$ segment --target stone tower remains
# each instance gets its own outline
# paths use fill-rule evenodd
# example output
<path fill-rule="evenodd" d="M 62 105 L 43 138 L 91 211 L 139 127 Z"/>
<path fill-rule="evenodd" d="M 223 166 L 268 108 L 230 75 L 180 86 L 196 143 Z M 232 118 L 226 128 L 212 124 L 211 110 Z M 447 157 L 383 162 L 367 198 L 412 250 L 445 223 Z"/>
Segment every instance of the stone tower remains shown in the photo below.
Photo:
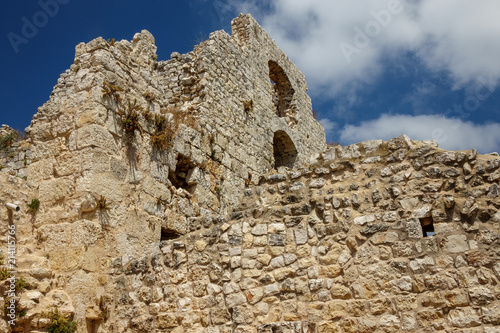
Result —
<path fill-rule="evenodd" d="M 500 332 L 499 198 L 500 160 L 496 155 L 481 156 L 474 152 L 445 152 L 431 142 L 415 142 L 404 136 L 385 142 L 376 140 L 345 147 L 326 147 L 324 130 L 314 118 L 304 76 L 250 15 L 241 15 L 232 22 L 232 36 L 220 30 L 186 54 L 173 53 L 169 61 L 157 61 L 153 36 L 145 30 L 135 35 L 132 41 L 106 41 L 101 38 L 77 45 L 74 64 L 59 79 L 48 102 L 40 107 L 27 131 L 28 140 L 13 142 L 8 126 L 0 129 L 0 197 L 2 276 L 8 271 L 8 231 L 15 229 L 17 278 L 23 277 L 16 290 L 16 326 L 0 319 L 0 331 L 45 332 L 55 323 L 48 311 L 53 309 L 76 322 L 78 332 L 305 332 L 423 332 L 427 331 Z M 3 300 L 10 303 L 8 279 L 0 284 Z M 6 202 L 20 206 L 20 213 L 5 208 Z"/>

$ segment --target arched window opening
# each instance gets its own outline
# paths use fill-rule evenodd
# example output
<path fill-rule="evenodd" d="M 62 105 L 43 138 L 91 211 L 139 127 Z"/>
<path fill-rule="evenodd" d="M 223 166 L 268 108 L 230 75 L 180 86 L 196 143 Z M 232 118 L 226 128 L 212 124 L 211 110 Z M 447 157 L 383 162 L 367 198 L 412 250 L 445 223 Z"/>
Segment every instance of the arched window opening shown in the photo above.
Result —
<path fill-rule="evenodd" d="M 289 136 L 283 131 L 278 131 L 274 133 L 273 143 L 275 164 L 276 169 L 281 166 L 292 168 L 293 167 L 297 157 L 297 150 L 293 142 Z"/>
<path fill-rule="evenodd" d="M 275 113 L 280 117 L 285 117 L 289 115 L 293 109 L 292 100 L 293 100 L 294 90 L 286 74 L 282 68 L 275 62 L 271 60 L 268 62 L 269 70 L 269 75 L 272 88 L 271 92 L 273 97 L 273 101 L 275 109 Z"/>

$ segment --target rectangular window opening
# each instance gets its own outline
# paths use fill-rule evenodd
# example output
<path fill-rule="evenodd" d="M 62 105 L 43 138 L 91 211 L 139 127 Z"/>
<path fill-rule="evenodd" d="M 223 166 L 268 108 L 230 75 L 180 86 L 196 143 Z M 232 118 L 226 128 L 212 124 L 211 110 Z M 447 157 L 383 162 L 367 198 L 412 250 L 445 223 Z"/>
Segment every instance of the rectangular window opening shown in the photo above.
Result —
<path fill-rule="evenodd" d="M 423 217 L 425 218 L 420 218 L 420 222 L 423 234 L 423 237 L 427 237 L 434 236 L 435 234 L 434 226 L 432 217 Z"/>
<path fill-rule="evenodd" d="M 176 239 L 180 237 L 180 234 L 174 230 L 166 228 L 162 228 L 161 233 L 161 237 L 160 241 L 163 241 Z"/>

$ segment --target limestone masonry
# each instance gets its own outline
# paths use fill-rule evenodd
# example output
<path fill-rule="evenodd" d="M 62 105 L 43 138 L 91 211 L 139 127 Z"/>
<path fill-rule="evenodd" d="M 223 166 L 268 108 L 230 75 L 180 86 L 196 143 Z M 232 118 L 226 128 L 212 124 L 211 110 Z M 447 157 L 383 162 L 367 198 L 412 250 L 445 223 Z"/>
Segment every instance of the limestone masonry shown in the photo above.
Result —
<path fill-rule="evenodd" d="M 17 273 L 15 326 L 6 315 L 0 321 L 0 332 L 55 332 L 55 326 L 76 322 L 77 332 L 178 332 L 237 333 L 396 332 L 500 332 L 500 202 L 499 198 L 500 162 L 498 155 L 480 155 L 475 151 L 450 152 L 439 149 L 434 142 L 416 142 L 403 135 L 389 141 L 369 141 L 345 147 L 325 145 L 324 130 L 314 118 L 304 76 L 249 14 L 240 16 L 232 21 L 232 36 L 220 30 L 186 54 L 173 53 L 169 61 L 157 61 L 153 35 L 146 31 L 136 34 L 131 42 L 99 39 L 77 45 L 74 64 L 59 79 L 47 103 L 40 107 L 26 131 L 28 138 L 18 142 L 9 126 L 0 127 L 0 253 L 2 257 L 0 295 L 5 312 L 10 301 L 9 232 L 15 227 Z M 6 202 L 20 205 L 19 213 L 6 208 Z M 68 320 L 55 321 L 54 309 Z"/>

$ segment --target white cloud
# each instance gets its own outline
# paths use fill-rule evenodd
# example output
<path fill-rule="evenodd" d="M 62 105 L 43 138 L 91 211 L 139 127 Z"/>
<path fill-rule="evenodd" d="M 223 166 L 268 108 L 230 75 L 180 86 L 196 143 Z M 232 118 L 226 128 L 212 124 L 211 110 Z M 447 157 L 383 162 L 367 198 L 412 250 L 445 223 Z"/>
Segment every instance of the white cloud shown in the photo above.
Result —
<path fill-rule="evenodd" d="M 435 71 L 448 71 L 457 87 L 484 76 L 493 75 L 495 82 L 500 76 L 500 45 L 498 41 L 500 1 L 496 0 L 471 1 L 467 0 L 373 0 L 367 1 L 337 0 L 276 0 L 271 3 L 272 11 L 266 11 L 263 0 L 242 0 L 228 2 L 241 11 L 252 13 L 285 52 L 306 75 L 313 94 L 331 93 L 335 96 L 354 86 L 358 89 L 364 83 L 373 82 L 383 70 L 382 61 L 388 61 L 397 64 L 400 55 L 410 51 L 429 69 Z M 352 54 L 341 49 L 341 45 L 351 45 Z M 376 16 L 382 24 L 378 23 L 378 30 Z"/>
<path fill-rule="evenodd" d="M 337 124 L 329 119 L 327 118 L 322 118 L 324 119 L 319 119 L 319 123 L 322 125 L 325 130 L 326 133 L 332 132 L 335 128 L 336 129 Z"/>
<path fill-rule="evenodd" d="M 363 122 L 358 126 L 347 125 L 340 132 L 340 140 L 345 143 L 351 143 L 374 139 L 382 139 L 387 140 L 405 134 L 414 140 L 435 140 L 439 143 L 440 147 L 449 150 L 463 150 L 475 148 L 482 153 L 488 153 L 493 151 L 500 146 L 500 123 L 495 123 L 480 125 L 468 121 L 436 115 L 420 115 L 416 116 L 404 115 L 392 115 L 382 114 L 379 119 Z"/>

